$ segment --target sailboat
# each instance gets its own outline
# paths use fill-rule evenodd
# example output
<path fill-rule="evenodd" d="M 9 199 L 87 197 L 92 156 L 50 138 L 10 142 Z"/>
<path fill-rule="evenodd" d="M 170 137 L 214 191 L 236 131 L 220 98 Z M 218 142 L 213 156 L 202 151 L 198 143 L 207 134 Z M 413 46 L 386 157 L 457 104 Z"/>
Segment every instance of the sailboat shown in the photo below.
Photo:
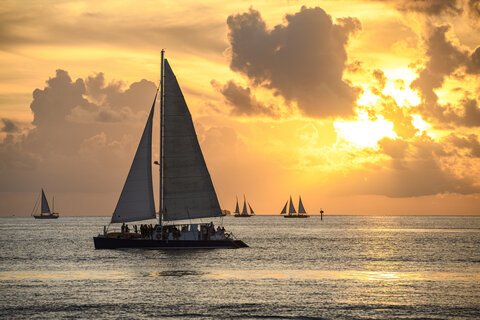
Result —
<path fill-rule="evenodd" d="M 161 55 L 161 74 L 160 87 L 156 94 L 142 135 L 129 172 L 109 225 L 104 227 L 104 232 L 94 238 L 95 249 L 136 248 L 178 249 L 221 248 L 234 248 L 249 247 L 243 241 L 235 239 L 232 233 L 225 232 L 223 226 L 215 227 L 213 222 L 205 223 L 195 219 L 220 217 L 222 213 L 215 190 L 198 141 L 190 112 L 176 78 L 162 50 Z M 141 225 L 139 234 L 135 224 L 133 231 L 124 223 L 156 219 L 152 179 L 152 133 L 154 109 L 157 99 L 160 90 L 160 160 L 154 162 L 159 168 L 160 179 L 158 224 L 154 225 Z M 111 223 L 122 223 L 121 232 L 110 232 Z"/>
<path fill-rule="evenodd" d="M 294 206 L 291 195 L 290 198 L 285 204 L 280 214 L 285 216 L 283 217 L 286 218 L 306 218 L 310 217 L 306 212 L 302 201 L 301 196 L 299 196 L 298 213 L 297 212 Z M 287 205 L 288 207 L 288 213 L 287 210 Z"/>
<path fill-rule="evenodd" d="M 38 207 L 38 199 L 36 202 L 32 211 L 32 214 L 35 219 L 56 219 L 59 217 L 59 213 L 55 213 L 54 210 L 54 197 L 52 200 L 52 210 L 50 210 L 50 207 L 45 194 L 44 190 L 42 188 L 41 193 L 41 205 L 42 206 Z M 40 214 L 35 214 L 35 213 L 39 208 L 40 210 Z"/>
<path fill-rule="evenodd" d="M 235 212 L 233 213 L 235 213 L 234 217 L 250 217 L 253 215 L 255 215 L 255 213 L 250 204 L 249 202 L 248 205 L 248 210 L 247 208 L 247 203 L 245 195 L 244 196 L 244 200 L 242 212 L 239 212 L 239 208 L 238 199 L 237 197 Z M 248 211 L 249 208 L 250 212 L 250 214 Z"/>

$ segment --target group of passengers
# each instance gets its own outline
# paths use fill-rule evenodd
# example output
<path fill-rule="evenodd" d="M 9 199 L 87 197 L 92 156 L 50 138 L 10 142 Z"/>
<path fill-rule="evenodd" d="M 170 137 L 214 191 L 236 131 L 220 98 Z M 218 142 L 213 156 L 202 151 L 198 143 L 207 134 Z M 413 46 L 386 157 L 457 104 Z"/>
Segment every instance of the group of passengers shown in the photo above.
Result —
<path fill-rule="evenodd" d="M 221 235 L 222 239 L 225 234 L 225 228 L 222 226 L 218 226 L 216 231 L 213 221 L 209 224 L 202 224 L 200 228 L 201 238 L 202 239 L 206 240 L 210 240 L 212 236 L 216 234 Z"/>
<path fill-rule="evenodd" d="M 140 228 L 140 234 L 145 238 L 151 237 L 153 235 L 154 227 L 152 224 L 141 224 L 139 230 Z M 131 228 L 127 224 L 123 223 L 121 227 L 121 233 L 129 233 L 133 231 L 133 233 L 138 233 L 138 227 L 137 225 L 133 225 L 133 230 L 129 229 Z"/>
<path fill-rule="evenodd" d="M 225 229 L 222 225 L 215 228 L 213 221 L 208 224 L 201 224 L 200 229 L 199 240 L 210 240 L 213 236 L 218 235 L 222 238 L 225 236 Z M 148 238 L 152 239 L 155 231 L 158 225 L 153 226 L 152 224 L 141 224 L 138 231 L 137 225 L 133 225 L 133 231 L 127 224 L 123 223 L 121 227 L 121 234 L 130 233 L 132 230 L 135 235 L 139 231 L 143 238 Z M 176 226 L 172 225 L 168 225 L 162 227 L 162 239 L 169 239 L 171 234 L 173 240 L 180 240 L 182 233 L 188 232 L 188 225 Z M 103 229 L 106 235 L 106 228 Z M 159 235 L 157 233 L 157 238 Z"/>

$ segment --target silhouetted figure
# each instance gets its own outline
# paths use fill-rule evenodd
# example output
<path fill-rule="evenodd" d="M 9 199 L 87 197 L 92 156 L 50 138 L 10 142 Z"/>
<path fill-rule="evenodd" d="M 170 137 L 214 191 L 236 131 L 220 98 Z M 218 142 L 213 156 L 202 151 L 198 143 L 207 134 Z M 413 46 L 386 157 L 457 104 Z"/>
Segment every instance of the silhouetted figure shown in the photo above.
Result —
<path fill-rule="evenodd" d="M 323 219 L 323 214 L 324 212 L 322 208 L 320 211 L 321 222 Z"/>

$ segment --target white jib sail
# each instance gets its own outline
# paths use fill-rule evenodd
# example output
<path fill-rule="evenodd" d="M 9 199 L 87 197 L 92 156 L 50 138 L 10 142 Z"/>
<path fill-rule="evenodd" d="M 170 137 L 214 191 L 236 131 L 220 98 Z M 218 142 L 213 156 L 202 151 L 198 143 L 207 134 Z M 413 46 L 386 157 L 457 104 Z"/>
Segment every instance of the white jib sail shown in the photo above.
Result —
<path fill-rule="evenodd" d="M 221 216 L 221 211 L 217 196 L 200 147 L 189 110 L 177 80 L 167 60 L 165 60 L 164 85 L 164 125 L 164 154 L 163 158 L 164 172 L 163 177 L 164 181 L 163 194 L 163 218 L 168 221 Z"/>
<path fill-rule="evenodd" d="M 152 149 L 152 132 L 154 108 L 156 95 L 145 127 L 128 175 L 114 212 L 111 221 L 112 223 L 136 221 L 156 218 L 152 181 Z"/>

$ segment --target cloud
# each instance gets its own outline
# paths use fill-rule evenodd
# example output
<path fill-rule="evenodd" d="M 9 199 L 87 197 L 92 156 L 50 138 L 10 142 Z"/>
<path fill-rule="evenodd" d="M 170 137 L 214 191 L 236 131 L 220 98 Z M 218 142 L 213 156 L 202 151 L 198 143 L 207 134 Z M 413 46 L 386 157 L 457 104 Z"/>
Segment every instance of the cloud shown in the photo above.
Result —
<path fill-rule="evenodd" d="M 477 47 L 475 51 L 471 54 L 469 63 L 468 63 L 467 67 L 467 71 L 472 74 L 480 74 L 480 47 Z"/>
<path fill-rule="evenodd" d="M 224 50 L 225 44 L 223 39 L 224 27 L 223 21 L 212 19 L 214 7 L 197 4 L 188 8 L 188 17 L 183 13 L 184 8 L 179 8 L 176 14 L 164 10 L 146 9 L 140 12 L 133 10 L 125 12 L 122 7 L 114 6 L 108 10 L 103 10 L 99 7 L 102 12 L 94 12 L 79 8 L 67 11 L 63 5 L 45 5 L 29 1 L 27 10 L 15 3 L 5 3 L 0 14 L 0 47 L 12 50 L 19 46 L 37 44 L 57 46 L 61 45 L 74 46 L 90 44 L 95 45 L 103 45 L 107 43 L 114 46 L 128 48 L 132 47 L 153 49 L 158 51 L 158 43 L 163 43 L 182 51 L 212 52 L 219 54 Z M 149 5 L 144 3 L 145 9 Z"/>
<path fill-rule="evenodd" d="M 463 12 L 461 1 L 455 0 L 394 0 L 395 5 L 398 10 L 402 11 L 417 12 L 424 13 L 430 15 L 443 15 L 441 14 L 455 15 L 459 14 Z"/>
<path fill-rule="evenodd" d="M 16 135 L 15 140 L 10 133 L 0 144 L 0 191 L 32 191 L 47 184 L 55 189 L 67 192 L 79 191 L 92 192 L 118 191 L 124 178 L 119 173 L 127 170 L 154 96 L 156 87 L 151 81 L 143 80 L 127 85 L 117 82 L 106 84 L 102 73 L 83 79 L 73 80 L 66 70 L 57 70 L 55 76 L 48 79 L 44 88 L 34 89 L 31 105 L 33 116 L 32 126 L 21 135 Z M 2 131 L 15 131 L 11 123 L 4 119 L 4 127 Z"/>
<path fill-rule="evenodd" d="M 451 27 L 447 25 L 440 26 L 432 27 L 426 39 L 426 53 L 428 60 L 424 69 L 420 71 L 419 76 L 412 84 L 412 87 L 419 89 L 424 96 L 428 104 L 435 104 L 437 100 L 437 97 L 433 90 L 442 86 L 446 76 L 450 75 L 459 67 L 467 62 L 467 53 L 456 46 L 446 37 L 446 33 Z"/>
<path fill-rule="evenodd" d="M 16 133 L 20 131 L 20 128 L 11 120 L 6 118 L 2 118 L 3 126 L 0 130 L 0 132 L 9 133 Z"/>
<path fill-rule="evenodd" d="M 449 137 L 449 141 L 459 148 L 466 149 L 469 151 L 468 154 L 469 157 L 480 158 L 480 143 L 477 135 L 472 134 L 467 136 L 468 137 L 459 137 L 453 134 Z"/>
<path fill-rule="evenodd" d="M 468 0 L 468 5 L 470 17 L 474 19 L 478 19 L 480 16 L 480 0 Z"/>
<path fill-rule="evenodd" d="M 443 123 L 452 123 L 464 126 L 471 127 L 480 126 L 480 111 L 477 100 L 465 98 L 456 106 L 448 105 L 439 105 L 438 98 L 434 90 L 442 87 L 447 77 L 452 75 L 456 72 L 463 76 L 465 72 L 476 75 L 480 69 L 480 51 L 478 48 L 471 53 L 455 44 L 447 38 L 447 33 L 451 27 L 448 25 L 441 26 L 431 26 L 428 36 L 425 40 L 426 44 L 426 55 L 428 59 L 424 68 L 419 73 L 419 77 L 412 82 L 412 88 L 418 89 L 423 98 L 424 104 L 422 107 L 424 115 L 429 118 L 433 118 Z"/>
<path fill-rule="evenodd" d="M 343 74 L 346 68 L 347 58 L 346 47 L 349 37 L 361 28 L 359 20 L 352 18 L 338 19 L 336 24 L 329 15 L 321 8 L 310 8 L 302 7 L 300 11 L 285 17 L 286 23 L 268 29 L 265 22 L 258 11 L 251 9 L 245 13 L 229 16 L 227 22 L 229 29 L 229 35 L 231 58 L 230 66 L 233 71 L 239 72 L 246 76 L 254 86 L 263 86 L 270 89 L 288 101 L 296 101 L 301 111 L 310 116 L 322 117 L 352 114 L 358 90 L 343 79 Z"/>
<path fill-rule="evenodd" d="M 212 85 L 221 93 L 229 104 L 233 107 L 231 114 L 243 116 L 250 116 L 263 115 L 273 117 L 279 117 L 278 110 L 272 106 L 267 106 L 259 101 L 253 96 L 249 87 L 243 87 L 237 84 L 232 79 L 222 86 L 215 81 L 212 81 Z"/>
<path fill-rule="evenodd" d="M 414 139 L 394 139 L 384 138 L 379 142 L 380 152 L 387 156 L 387 160 L 374 165 L 367 164 L 361 169 L 346 174 L 332 190 L 337 194 L 362 194 L 381 195 L 394 198 L 413 197 L 448 193 L 465 194 L 480 193 L 480 186 L 473 173 L 469 160 L 458 154 L 458 148 L 468 148 L 473 155 L 478 149 L 478 140 L 474 137 L 462 138 L 450 137 L 440 142 L 436 142 L 426 136 L 418 136 Z"/>

